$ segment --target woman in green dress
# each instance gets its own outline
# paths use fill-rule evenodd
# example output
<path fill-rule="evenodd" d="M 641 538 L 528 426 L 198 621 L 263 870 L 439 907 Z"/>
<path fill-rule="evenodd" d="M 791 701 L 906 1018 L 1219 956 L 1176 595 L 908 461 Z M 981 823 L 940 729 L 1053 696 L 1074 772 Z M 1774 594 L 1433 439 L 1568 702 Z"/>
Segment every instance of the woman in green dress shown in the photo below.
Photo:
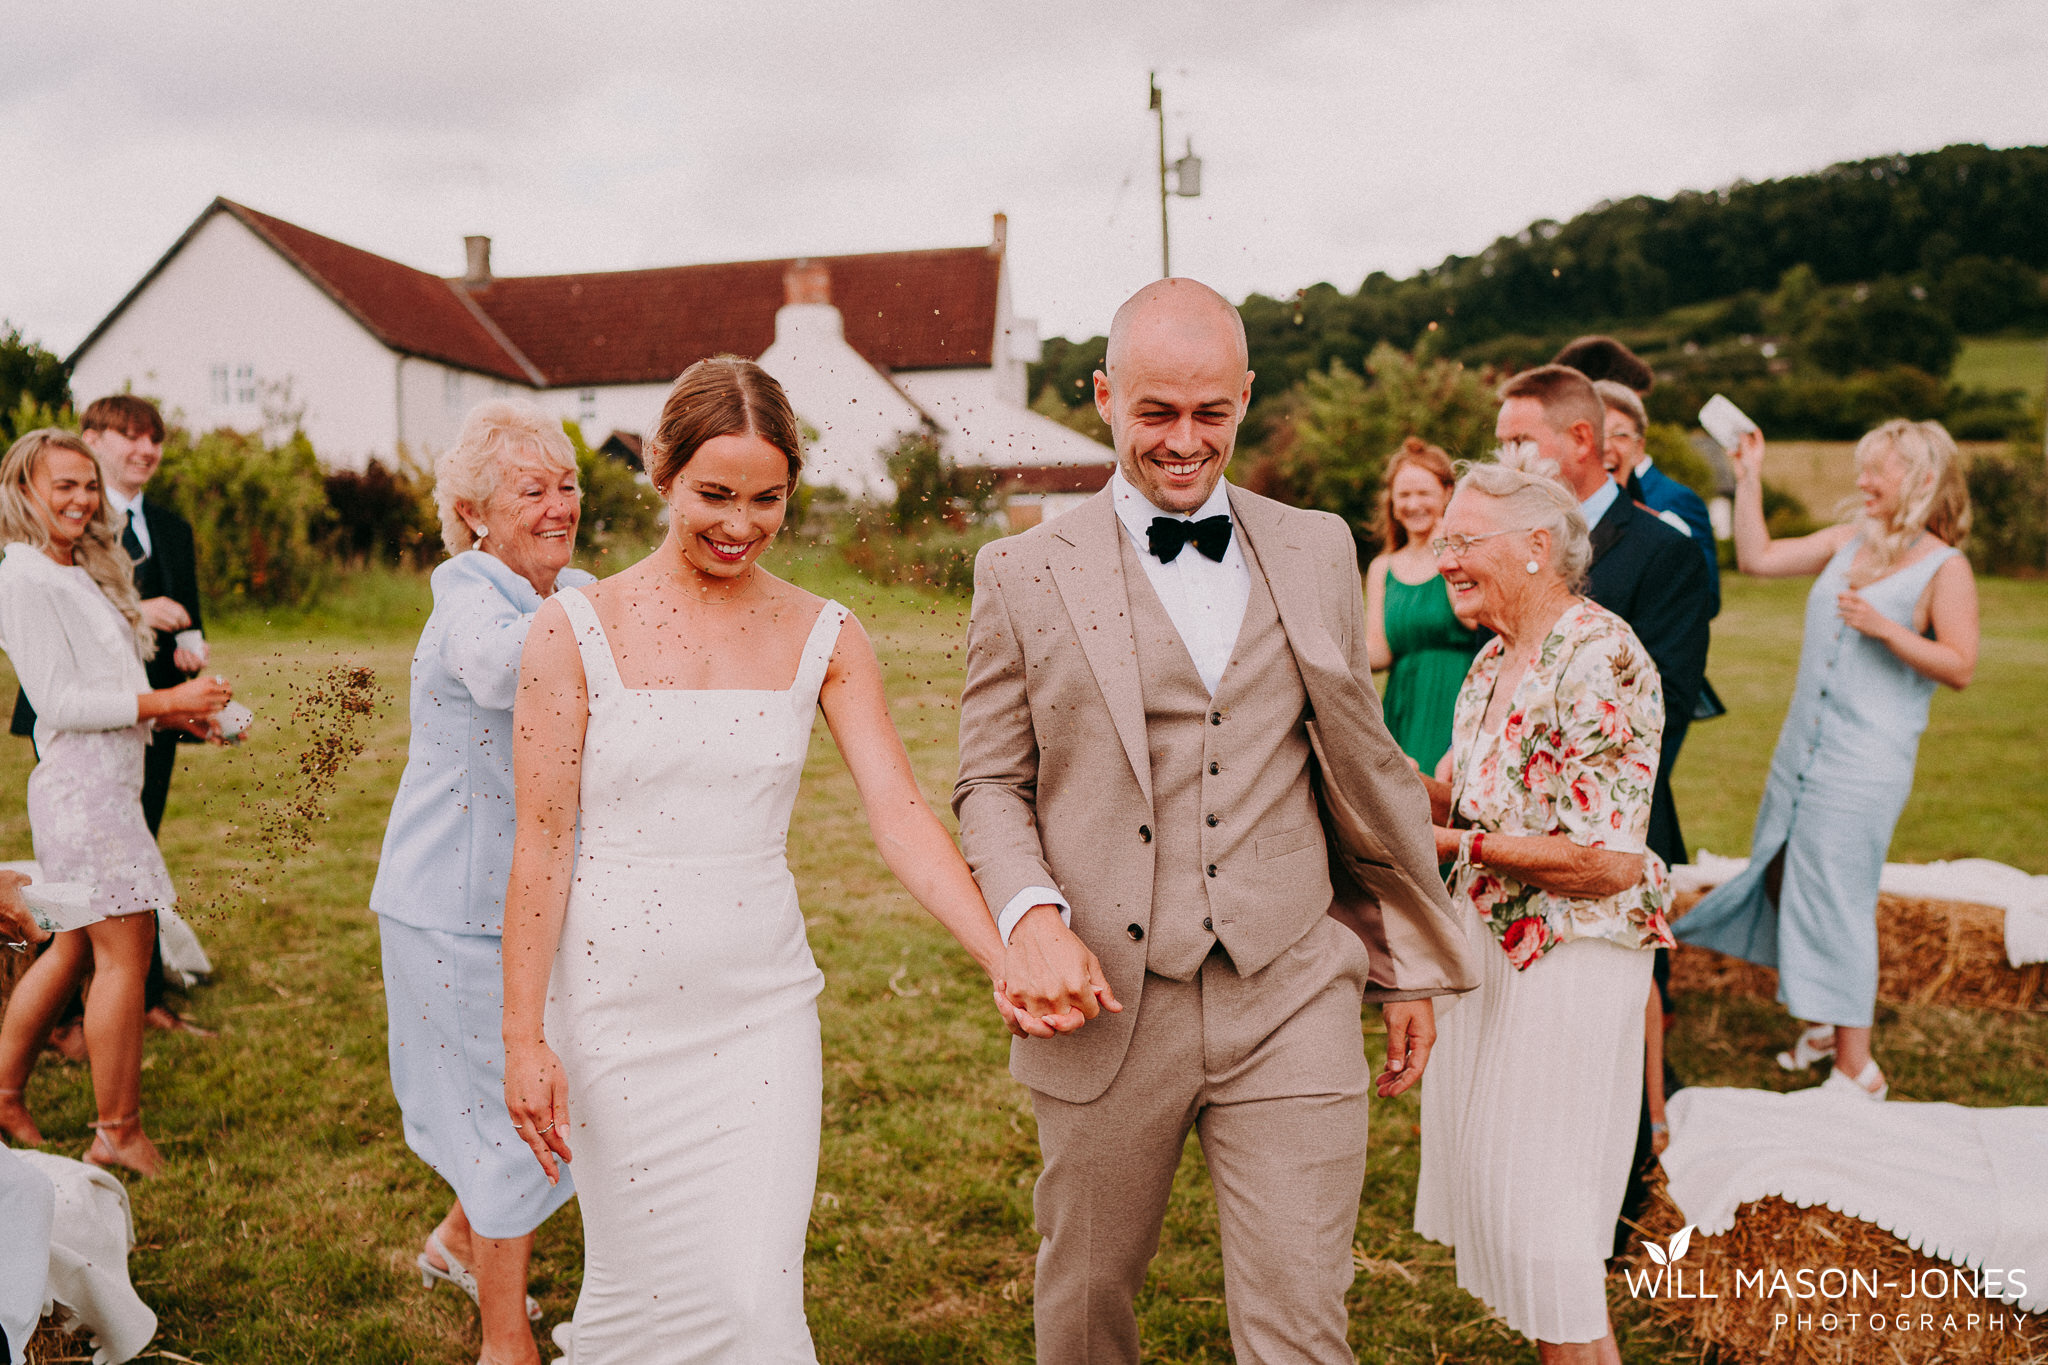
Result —
<path fill-rule="evenodd" d="M 1475 632 L 1458 623 L 1429 546 L 1456 483 L 1446 452 L 1411 435 L 1389 460 L 1381 498 L 1381 551 L 1366 570 L 1368 644 L 1372 668 L 1391 670 L 1383 701 L 1386 723 L 1397 742 L 1424 774 L 1433 774 L 1449 745 L 1454 704 L 1478 646 Z"/>

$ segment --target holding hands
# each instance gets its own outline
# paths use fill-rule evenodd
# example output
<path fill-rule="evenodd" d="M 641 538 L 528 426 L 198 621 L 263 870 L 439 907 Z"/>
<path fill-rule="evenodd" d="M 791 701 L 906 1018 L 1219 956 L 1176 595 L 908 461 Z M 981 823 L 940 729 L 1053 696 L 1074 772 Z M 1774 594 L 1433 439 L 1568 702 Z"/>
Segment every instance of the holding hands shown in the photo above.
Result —
<path fill-rule="evenodd" d="M 1015 1036 L 1047 1038 L 1076 1031 L 1103 1011 L 1121 1012 L 1123 1006 L 1114 996 L 1096 956 L 1063 922 L 1056 906 L 1044 904 L 1032 907 L 1015 925 L 1004 953 L 1001 977 L 996 981 L 995 1000 L 1005 1022 Z"/>

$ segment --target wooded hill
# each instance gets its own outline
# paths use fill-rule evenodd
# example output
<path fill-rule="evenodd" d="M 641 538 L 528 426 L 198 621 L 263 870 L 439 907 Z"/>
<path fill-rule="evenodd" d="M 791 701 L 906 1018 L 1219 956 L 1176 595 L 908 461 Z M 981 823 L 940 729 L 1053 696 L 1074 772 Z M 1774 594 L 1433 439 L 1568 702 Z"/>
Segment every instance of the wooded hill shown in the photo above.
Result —
<path fill-rule="evenodd" d="M 1689 422 L 1706 395 L 1721 389 L 1781 436 L 1852 437 L 1889 416 L 1940 417 L 1962 437 L 2000 438 L 2027 425 L 2020 396 L 1959 389 L 1946 382 L 1963 335 L 2048 333 L 2048 148 L 1956 147 L 1840 164 L 1814 174 L 1658 198 L 1643 196 L 1598 205 L 1564 223 L 1544 219 L 1470 257 L 1454 256 L 1405 280 L 1374 271 L 1351 293 L 1322 282 L 1283 299 L 1254 294 L 1241 305 L 1261 394 L 1272 404 L 1311 374 L 1338 364 L 1357 373 L 1376 344 L 1508 370 L 1542 361 L 1573 335 L 1606 331 L 1631 343 L 1657 368 L 1652 417 Z M 1050 340 L 1031 380 L 1042 410 L 1082 403 L 1103 341 Z"/>

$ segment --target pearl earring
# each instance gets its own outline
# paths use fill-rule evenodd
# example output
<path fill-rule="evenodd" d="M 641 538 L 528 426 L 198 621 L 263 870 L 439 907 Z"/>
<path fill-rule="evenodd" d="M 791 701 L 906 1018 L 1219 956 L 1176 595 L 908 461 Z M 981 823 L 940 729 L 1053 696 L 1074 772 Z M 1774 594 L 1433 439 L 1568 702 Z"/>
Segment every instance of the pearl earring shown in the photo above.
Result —
<path fill-rule="evenodd" d="M 489 528 L 485 525 L 477 525 L 472 528 L 475 539 L 479 542 L 483 541 L 489 534 Z"/>
<path fill-rule="evenodd" d="M 1533 558 L 1526 562 L 1525 567 L 1527 573 L 1533 576 L 1539 572 L 1541 567 L 1538 561 Z"/>

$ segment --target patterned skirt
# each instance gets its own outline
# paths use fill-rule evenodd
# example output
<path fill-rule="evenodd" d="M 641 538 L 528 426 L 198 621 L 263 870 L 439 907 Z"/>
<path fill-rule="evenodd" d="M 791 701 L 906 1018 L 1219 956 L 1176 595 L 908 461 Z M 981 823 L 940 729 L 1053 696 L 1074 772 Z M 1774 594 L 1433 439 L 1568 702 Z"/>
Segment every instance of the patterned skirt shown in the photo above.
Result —
<path fill-rule="evenodd" d="M 59 732 L 51 737 L 27 783 L 27 804 L 35 857 L 46 881 L 83 883 L 92 887 L 91 909 L 108 918 L 144 913 L 175 905 L 176 894 L 158 846 L 148 828 L 139 799 L 151 727 L 138 725 L 119 730 Z"/>

